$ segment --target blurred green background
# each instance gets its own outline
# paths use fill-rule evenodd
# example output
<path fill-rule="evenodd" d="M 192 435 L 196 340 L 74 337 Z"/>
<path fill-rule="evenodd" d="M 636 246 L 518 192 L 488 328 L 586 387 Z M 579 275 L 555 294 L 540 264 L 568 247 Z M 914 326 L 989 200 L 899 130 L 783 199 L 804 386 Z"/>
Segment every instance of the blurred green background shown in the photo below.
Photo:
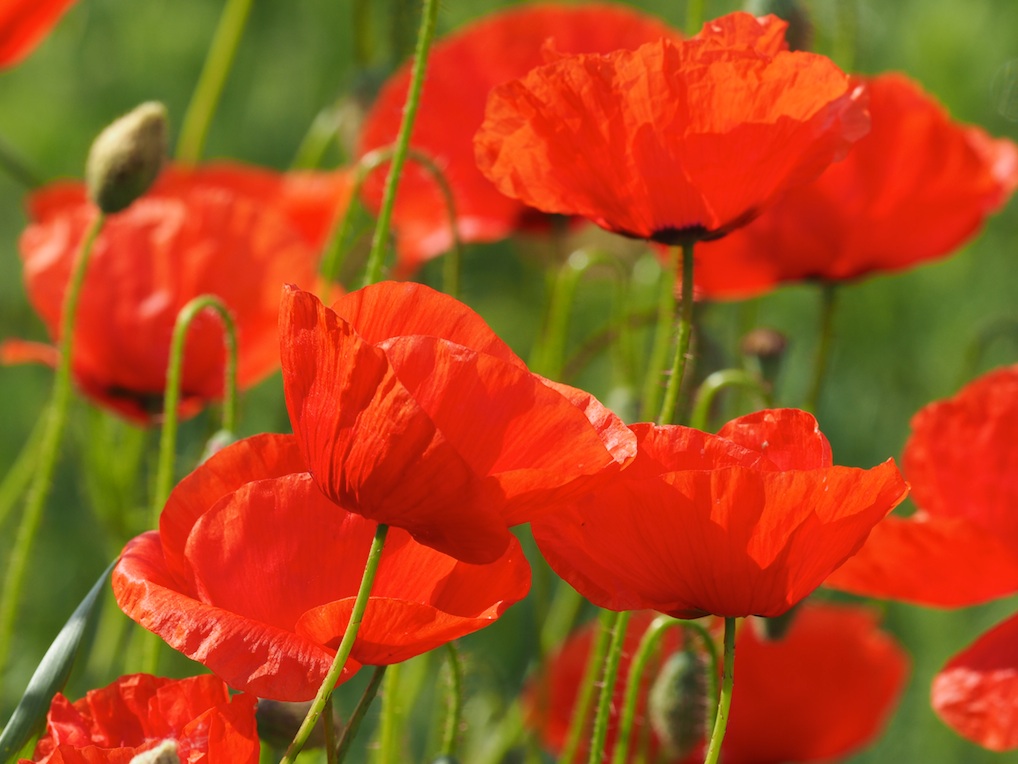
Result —
<path fill-rule="evenodd" d="M 842 290 L 829 376 L 817 413 L 840 464 L 870 466 L 901 452 L 912 413 L 931 400 L 953 394 L 966 379 L 1018 356 L 1018 204 L 1013 203 L 989 222 L 979 239 L 949 259 L 899 275 L 876 277 Z M 204 0 L 80 0 L 28 60 L 0 74 L 0 137 L 20 152 L 43 179 L 80 177 L 88 145 L 103 125 L 143 100 L 161 99 L 179 126 L 222 5 Z M 418 8 L 405 0 L 375 1 L 356 29 L 350 0 L 257 1 L 205 153 L 286 169 L 317 112 L 341 99 L 366 101 L 412 45 Z M 11 670 L 3 677 L 0 716 L 5 719 L 40 656 L 74 606 L 143 516 L 156 436 L 137 432 L 78 401 L 32 563 L 29 589 L 23 599 Z M 1018 139 L 1018 3 L 1008 0 L 814 0 L 819 48 L 860 72 L 905 71 L 941 100 L 957 119 L 981 125 L 994 135 Z M 946 612 L 886 605 L 886 623 L 913 655 L 910 687 L 883 739 L 853 762 L 980 762 L 1002 759 L 960 739 L 938 721 L 927 704 L 931 677 L 947 658 L 1017 606 L 1014 598 L 983 607 Z M 467 248 L 462 296 L 525 358 L 538 328 L 546 279 L 525 241 Z M 719 304 L 702 308 L 701 319 L 716 342 L 731 348 L 748 318 L 786 333 L 791 345 L 777 397 L 781 405 L 801 404 L 817 336 L 818 291 L 793 286 L 746 304 Z M 24 186 L 0 174 L 0 337 L 45 338 L 21 286 L 17 241 L 24 224 Z M 533 631 L 532 609 L 524 603 L 487 631 L 463 641 L 484 686 L 515 693 L 527 664 L 521 636 Z M 0 472 L 13 462 L 47 399 L 51 373 L 38 367 L 0 368 Z M 288 428 L 278 374 L 243 399 L 241 433 Z M 116 628 L 105 625 L 97 640 L 100 655 L 74 674 L 71 695 L 112 680 L 101 671 L 117 659 Z M 577 306 L 575 340 L 587 336 L 609 311 L 610 287 L 590 283 Z M 438 25 L 443 33 L 503 2 L 443 0 Z M 185 426 L 181 465 L 193 464 L 214 420 L 207 413 Z M 580 384 L 606 399 L 611 395 L 611 373 L 603 360 L 578 379 Z M 681 27 L 687 7 L 679 0 L 631 3 Z M 1011 324 L 972 364 L 968 354 L 978 336 Z M 16 523 L 10 518 L 0 528 L 0 562 L 5 564 Z M 707 18 L 738 8 L 739 2 L 707 2 Z M 440 269 L 429 266 L 421 277 L 438 284 Z M 190 670 L 182 659 L 165 667 L 183 675 Z"/>

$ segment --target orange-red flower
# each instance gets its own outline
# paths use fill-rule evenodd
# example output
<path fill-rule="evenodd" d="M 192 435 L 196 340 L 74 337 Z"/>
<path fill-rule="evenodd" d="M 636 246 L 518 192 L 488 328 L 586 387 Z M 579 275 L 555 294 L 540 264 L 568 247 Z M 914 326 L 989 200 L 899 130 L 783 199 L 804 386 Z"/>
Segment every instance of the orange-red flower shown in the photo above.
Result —
<path fill-rule="evenodd" d="M 328 310 L 311 294 L 290 286 L 285 290 L 280 325 L 284 387 L 291 422 L 305 460 L 318 487 L 344 509 L 409 531 L 417 541 L 468 562 L 485 563 L 501 556 L 512 536 L 506 527 L 530 520 L 589 487 L 589 479 L 615 472 L 635 454 L 635 438 L 623 423 L 589 394 L 535 376 L 475 313 L 454 299 L 418 284 L 387 282 L 350 293 Z"/>
<path fill-rule="evenodd" d="M 137 754 L 156 748 L 165 740 L 175 741 L 180 762 L 215 764 L 256 764 L 259 759 L 260 746 L 255 725 L 255 697 L 248 695 L 230 696 L 226 687 L 221 681 L 209 675 L 173 680 L 142 674 L 121 677 L 105 688 L 89 691 L 84 699 L 72 703 L 60 693 L 56 696 L 48 713 L 46 730 L 36 747 L 32 762 L 43 764 L 128 764 Z"/>
<path fill-rule="evenodd" d="M 696 285 L 702 295 L 714 298 L 745 297 L 763 292 L 781 283 L 811 279 L 833 281 L 857 278 L 875 272 L 901 270 L 951 253 L 976 233 L 985 218 L 1005 202 L 1018 183 L 1018 147 L 1007 139 L 993 140 L 980 129 L 954 123 L 941 105 L 902 75 L 888 74 L 868 79 L 872 131 L 854 145 L 845 160 L 832 165 L 813 183 L 792 190 L 751 224 L 698 250 Z"/>
<path fill-rule="evenodd" d="M 1011 617 L 984 634 L 962 652 L 951 658 L 934 679 L 931 694 L 932 706 L 943 721 L 964 737 L 992 751 L 1012 750 L 1018 748 L 1018 617 Z"/>
<path fill-rule="evenodd" d="M 73 343 L 73 373 L 78 387 L 90 398 L 141 424 L 160 417 L 171 337 L 178 311 L 194 296 L 216 294 L 226 303 L 237 325 L 239 350 L 239 384 L 246 388 L 264 377 L 278 366 L 277 326 L 279 289 L 288 281 L 313 282 L 321 247 L 335 213 L 346 204 L 352 187 L 346 174 L 280 174 L 232 164 L 216 164 L 198 168 L 168 167 L 147 195 L 123 212 L 110 217 L 96 243 L 80 301 Z M 55 341 L 67 281 L 84 233 L 97 213 L 80 183 L 59 183 L 34 194 L 29 201 L 32 221 L 20 240 L 28 296 Z M 181 414 L 194 414 L 205 402 L 222 397 L 224 369 L 223 330 L 215 314 L 202 314 L 193 322 L 185 349 Z M 4 361 L 38 360 L 53 362 L 53 348 L 15 341 L 4 344 Z"/>
<path fill-rule="evenodd" d="M 0 68 L 10 66 L 18 62 L 28 55 L 57 22 L 64 12 L 72 5 L 75 0 L 0 0 Z"/>
<path fill-rule="evenodd" d="M 905 495 L 908 488 L 891 460 L 869 470 L 832 466 L 831 449 L 810 413 L 787 409 L 763 411 L 731 421 L 715 435 L 680 426 L 633 425 L 638 443 L 637 459 L 606 485 L 531 523 L 537 543 L 554 570 L 595 605 L 614 610 L 652 609 L 679 617 L 780 615 L 819 586 L 830 573 L 860 548 L 870 531 Z"/>
<path fill-rule="evenodd" d="M 627 7 L 599 3 L 573 6 L 533 3 L 486 16 L 438 42 L 431 52 L 420 110 L 415 123 L 411 146 L 433 158 L 444 174 L 454 197 L 457 229 L 463 241 L 491 241 L 506 237 L 519 228 L 534 212 L 518 201 L 502 195 L 478 170 L 474 159 L 473 136 L 483 120 L 485 102 L 492 87 L 522 76 L 558 54 L 601 53 L 632 47 L 664 37 L 677 37 L 678 33 L 661 22 Z M 401 180 L 392 222 L 396 230 L 400 272 L 410 273 L 423 261 L 448 250 L 452 242 L 449 213 L 440 190 L 430 175 L 418 165 L 409 163 Z M 366 119 L 360 140 L 360 154 L 394 143 L 401 122 L 410 76 L 408 64 L 387 82 Z M 364 186 L 365 201 L 374 209 L 380 205 L 384 172 L 376 172 Z"/>
<path fill-rule="evenodd" d="M 317 489 L 293 436 L 259 435 L 231 445 L 200 466 L 174 489 L 160 518 L 160 531 L 143 534 L 128 544 L 113 574 L 113 590 L 124 612 L 189 657 L 199 661 L 233 687 L 275 700 L 306 700 L 312 698 L 325 677 L 350 618 L 376 524 L 335 504 Z M 394 527 L 389 533 L 364 619 L 341 681 L 353 675 L 361 664 L 381 665 L 400 662 L 490 624 L 510 605 L 526 595 L 530 581 L 529 567 L 516 540 L 512 538 L 498 559 L 484 566 L 466 564 L 415 542 L 407 533 Z"/>
<path fill-rule="evenodd" d="M 861 550 L 826 582 L 830 586 L 863 595 L 937 606 L 961 606 L 977 604 L 1018 591 L 1018 448 L 1018 365 L 992 371 L 964 388 L 956 397 L 930 404 L 913 416 L 912 433 L 905 447 L 902 467 L 912 487 L 917 511 L 909 517 L 890 516 L 878 524 Z"/>
<path fill-rule="evenodd" d="M 736 686 L 722 752 L 724 764 L 771 764 L 775 762 L 834 761 L 863 747 L 878 735 L 900 696 L 908 671 L 908 658 L 890 635 L 880 630 L 873 612 L 856 607 L 806 603 L 796 616 L 785 638 L 773 641 L 763 640 L 751 620 L 741 627 L 736 637 Z M 526 697 L 531 709 L 528 722 L 539 729 L 543 742 L 554 751 L 562 749 L 593 637 L 593 625 L 572 636 L 552 659 Z M 622 655 L 620 677 L 609 728 L 607 750 L 612 751 L 630 664 L 638 642 L 651 620 L 651 613 L 643 612 L 633 614 Z M 639 740 L 646 727 L 647 690 L 640 697 L 632 740 Z M 678 649 L 678 636 L 670 630 L 660 652 L 664 657 Z M 665 759 L 676 764 L 703 761 L 702 751 L 695 748 L 688 756 Z M 652 754 L 661 748 L 657 734 L 651 731 L 651 760 L 663 761 Z M 635 745 L 631 745 L 628 762 L 640 761 Z"/>
<path fill-rule="evenodd" d="M 759 20 L 741 12 L 708 24 L 697 38 L 682 42 L 664 39 L 631 51 L 564 57 L 491 91 L 484 122 L 475 139 L 478 167 L 502 192 L 546 212 L 581 215 L 616 233 L 671 244 L 690 238 L 713 238 L 749 221 L 786 189 L 811 181 L 868 129 L 868 121 L 858 88 L 829 59 L 810 53 L 788 51 L 782 37 L 785 24 L 771 16 Z"/>

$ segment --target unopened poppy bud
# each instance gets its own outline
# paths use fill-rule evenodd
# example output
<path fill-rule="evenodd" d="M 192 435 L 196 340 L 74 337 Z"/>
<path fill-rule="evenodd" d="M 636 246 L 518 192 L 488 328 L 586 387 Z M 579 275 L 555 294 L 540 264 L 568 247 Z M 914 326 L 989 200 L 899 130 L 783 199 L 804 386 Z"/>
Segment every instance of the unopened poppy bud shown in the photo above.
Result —
<path fill-rule="evenodd" d="M 747 11 L 757 16 L 772 14 L 788 22 L 786 37 L 790 50 L 795 51 L 811 51 L 813 44 L 814 27 L 808 10 L 802 0 L 748 0 L 745 7 Z"/>
<path fill-rule="evenodd" d="M 760 618 L 754 618 L 751 622 L 758 636 L 764 641 L 774 642 L 784 639 L 798 614 L 802 602 L 795 605 L 782 615 L 774 617 Z"/>
<path fill-rule="evenodd" d="M 673 654 L 665 663 L 652 685 L 648 701 L 648 714 L 652 728 L 671 757 L 683 759 L 688 756 L 703 739 L 708 710 L 708 699 L 707 662 L 704 656 L 688 648 Z"/>
<path fill-rule="evenodd" d="M 763 327 L 759 327 L 748 332 L 742 339 L 740 343 L 740 348 L 743 355 L 755 360 L 760 374 L 768 384 L 773 385 L 780 369 L 782 359 L 787 348 L 787 339 L 784 334 L 774 329 Z"/>
<path fill-rule="evenodd" d="M 136 755 L 130 760 L 130 764 L 181 764 L 178 752 L 177 741 L 170 739 L 165 740 L 156 747 Z"/>
<path fill-rule="evenodd" d="M 148 101 L 116 120 L 103 130 L 92 144 L 86 165 L 86 184 L 89 197 L 104 213 L 110 214 L 124 210 L 147 191 L 159 174 L 167 147 L 167 111 L 161 103 Z"/>
<path fill-rule="evenodd" d="M 311 705 L 311 701 L 303 702 L 283 702 L 261 698 L 256 709 L 256 718 L 259 737 L 273 746 L 284 748 L 291 742 L 304 720 Z M 324 714 L 318 720 L 310 736 L 304 746 L 305 749 L 320 748 L 325 745 Z M 333 711 L 333 721 L 338 730 L 340 724 L 338 715 Z"/>

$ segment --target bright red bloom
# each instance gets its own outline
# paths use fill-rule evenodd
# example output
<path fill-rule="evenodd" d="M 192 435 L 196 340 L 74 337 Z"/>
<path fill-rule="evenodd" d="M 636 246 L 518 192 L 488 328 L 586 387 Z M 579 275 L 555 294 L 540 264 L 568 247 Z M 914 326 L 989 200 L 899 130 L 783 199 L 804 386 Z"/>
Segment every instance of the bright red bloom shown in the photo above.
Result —
<path fill-rule="evenodd" d="M 712 239 L 748 222 L 786 189 L 811 181 L 866 131 L 868 122 L 859 91 L 829 59 L 810 53 L 788 51 L 782 38 L 785 22 L 738 13 L 708 24 L 697 38 L 682 42 L 660 40 L 631 51 L 565 57 L 491 91 L 484 122 L 475 139 L 478 166 L 503 193 L 547 212 L 582 215 L 610 231 L 671 244 L 692 236 Z"/>
<path fill-rule="evenodd" d="M 128 544 L 113 574 L 113 590 L 123 612 L 188 656 L 199 661 L 233 687 L 275 700 L 307 700 L 315 695 L 329 668 L 348 622 L 377 524 L 334 504 L 315 487 L 293 435 L 260 435 L 233 444 L 209 459 L 175 488 L 160 518 L 160 531 L 143 534 Z M 496 561 L 484 566 L 466 564 L 416 543 L 405 531 L 394 528 L 389 532 L 367 610 L 341 681 L 351 677 L 362 664 L 380 665 L 400 662 L 488 625 L 529 590 L 530 570 L 515 538 Z"/>
<path fill-rule="evenodd" d="M 51 29 L 75 0 L 0 0 L 0 68 L 14 65 L 27 56 Z"/>
<path fill-rule="evenodd" d="M 504 238 L 520 228 L 534 212 L 519 201 L 504 196 L 476 168 L 472 138 L 483 121 L 486 98 L 494 86 L 513 80 L 560 54 L 604 53 L 623 48 L 632 48 L 663 37 L 678 37 L 678 33 L 658 20 L 627 7 L 604 4 L 567 5 L 531 4 L 495 13 L 466 26 L 436 44 L 431 52 L 421 106 L 415 122 L 411 145 L 436 160 L 452 189 L 459 235 L 465 241 L 490 241 Z M 452 246 L 449 213 L 439 188 L 427 172 L 411 161 L 403 172 L 393 218 L 401 273 L 411 273 L 422 262 L 446 251 Z M 388 80 L 366 119 L 360 141 L 360 154 L 394 143 L 401 122 L 410 76 L 409 64 Z M 366 203 L 374 209 L 380 205 L 385 172 L 376 172 L 364 186 Z"/>
<path fill-rule="evenodd" d="M 977 232 L 984 219 L 1004 203 L 1018 183 L 1018 147 L 1007 139 L 993 140 L 978 128 L 956 124 L 936 101 L 903 75 L 887 74 L 868 80 L 872 131 L 854 145 L 845 160 L 832 165 L 814 183 L 792 190 L 751 224 L 698 250 L 696 285 L 702 295 L 713 298 L 743 297 L 762 293 L 781 283 L 813 279 L 835 281 L 858 278 L 874 272 L 901 270 L 951 253 Z"/>
<path fill-rule="evenodd" d="M 226 687 L 221 681 L 209 675 L 173 680 L 142 674 L 122 676 L 106 688 L 89 691 L 86 697 L 72 704 L 61 693 L 55 697 L 48 714 L 46 731 L 37 745 L 32 761 L 47 764 L 128 764 L 136 754 L 156 748 L 166 739 L 175 740 L 180 761 L 185 764 L 257 764 L 260 750 L 255 721 L 255 697 L 248 695 L 230 696 Z"/>
<path fill-rule="evenodd" d="M 912 486 L 917 511 L 909 517 L 890 516 L 875 527 L 864 547 L 826 582 L 829 586 L 858 594 L 937 606 L 961 606 L 977 604 L 1018 591 L 1018 434 L 1018 365 L 992 371 L 967 386 L 953 398 L 933 403 L 920 410 L 912 419 L 912 434 L 905 447 L 902 467 Z"/>
<path fill-rule="evenodd" d="M 762 640 L 752 622 L 743 625 L 736 636 L 736 687 L 722 752 L 724 764 L 771 764 L 775 762 L 833 761 L 863 747 L 879 734 L 903 689 L 908 670 L 908 657 L 890 636 L 879 629 L 873 612 L 862 608 L 808 603 L 795 616 L 786 637 L 773 641 Z M 528 693 L 529 723 L 537 727 L 546 746 L 557 753 L 563 746 L 594 634 L 594 623 L 567 641 Z M 652 613 L 635 613 L 626 636 L 606 750 L 613 750 L 630 664 L 640 638 L 652 619 Z M 647 691 L 641 692 L 632 740 L 638 740 L 646 724 Z M 677 629 L 667 633 L 661 654 L 666 656 L 678 649 Z M 702 751 L 696 749 L 686 757 L 669 760 L 677 763 L 703 761 Z M 651 761 L 660 745 L 657 735 L 651 732 Z M 631 745 L 628 761 L 637 762 L 636 745 Z M 587 761 L 585 751 L 578 760 Z"/>
<path fill-rule="evenodd" d="M 931 696 L 933 708 L 943 721 L 962 736 L 992 751 L 1004 751 L 1018 748 L 1018 617 L 1012 617 L 987 632 L 966 649 L 949 660 L 933 681 Z"/>
<path fill-rule="evenodd" d="M 111 216 L 96 243 L 81 296 L 73 344 L 73 374 L 80 389 L 92 399 L 137 422 L 148 423 L 160 416 L 172 331 L 179 310 L 194 297 L 211 293 L 221 297 L 233 314 L 238 332 L 240 386 L 251 386 L 278 367 L 277 329 L 279 288 L 289 280 L 314 281 L 320 249 L 333 218 L 347 203 L 351 189 L 350 177 L 343 173 L 283 175 L 233 164 L 217 164 L 195 169 L 168 167 L 149 192 L 124 212 Z M 84 233 L 97 213 L 80 183 L 60 183 L 34 194 L 30 200 L 31 224 L 20 239 L 27 293 L 55 341 L 65 288 Z M 194 320 L 185 350 L 181 414 L 193 414 L 206 402 L 222 396 L 224 358 L 222 326 L 215 314 L 205 313 Z M 7 363 L 28 360 L 52 362 L 54 354 L 50 347 L 16 341 L 5 343 L 2 356 Z"/>
<path fill-rule="evenodd" d="M 284 385 L 291 424 L 317 487 L 344 509 L 409 531 L 417 541 L 470 563 L 488 562 L 502 555 L 512 536 L 506 527 L 528 521 L 590 486 L 590 478 L 614 473 L 635 454 L 635 438 L 620 420 L 588 394 L 535 376 L 473 311 L 452 298 L 417 284 L 388 282 L 350 293 L 328 310 L 311 294 L 290 286 L 285 290 L 280 322 Z"/>
<path fill-rule="evenodd" d="M 780 615 L 806 596 L 862 545 L 870 531 L 908 492 L 892 459 L 870 470 L 833 466 L 830 446 L 810 414 L 796 410 L 766 410 L 731 421 L 715 435 L 680 426 L 633 425 L 639 446 L 635 461 L 603 487 L 532 523 L 535 538 L 550 567 L 594 604 L 616 611 L 648 608 L 679 617 Z"/>

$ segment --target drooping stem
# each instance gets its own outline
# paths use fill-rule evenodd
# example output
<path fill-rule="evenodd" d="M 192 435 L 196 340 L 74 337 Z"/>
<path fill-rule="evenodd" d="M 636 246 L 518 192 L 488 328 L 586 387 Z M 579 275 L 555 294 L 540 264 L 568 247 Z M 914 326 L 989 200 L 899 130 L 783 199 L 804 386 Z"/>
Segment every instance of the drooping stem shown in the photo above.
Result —
<path fill-rule="evenodd" d="M 612 635 L 612 629 L 617 614 L 602 609 L 600 617 L 600 626 L 587 665 L 574 708 L 566 741 L 557 764 L 574 764 L 574 760 L 586 728 L 586 719 L 594 694 L 599 676 L 605 661 Z"/>
<path fill-rule="evenodd" d="M 606 740 L 613 697 L 618 675 L 618 670 L 627 628 L 631 613 L 627 610 L 616 614 L 609 648 L 604 664 L 598 705 L 591 742 L 588 764 L 597 764 L 601 761 Z"/>
<path fill-rule="evenodd" d="M 448 705 L 445 725 L 443 731 L 441 749 L 441 755 L 450 758 L 454 756 L 459 732 L 463 708 L 463 663 L 455 642 L 448 642 L 446 646 L 448 671 L 449 675 L 448 694 Z"/>
<path fill-rule="evenodd" d="M 168 497 L 173 485 L 178 417 L 186 340 L 189 329 L 194 320 L 203 310 L 210 309 L 218 313 L 224 328 L 225 365 L 224 374 L 223 430 L 234 432 L 236 427 L 237 369 L 237 336 L 235 323 L 227 307 L 218 297 L 211 295 L 201 295 L 188 302 L 178 314 L 172 335 L 164 403 L 164 419 L 160 444 L 151 527 L 157 527 L 159 515 Z"/>
<path fill-rule="evenodd" d="M 375 667 L 368 684 L 363 692 L 340 737 L 335 754 L 335 762 L 342 762 L 345 758 L 367 711 L 376 696 L 386 672 L 387 666 L 383 665 Z"/>
<path fill-rule="evenodd" d="M 721 690 L 718 702 L 717 713 L 704 764 L 717 764 L 720 757 L 722 744 L 728 721 L 734 681 L 733 676 L 734 666 L 736 621 L 735 617 L 726 617 L 725 621 L 724 642 L 724 663 Z"/>
<path fill-rule="evenodd" d="M 815 356 L 810 387 L 803 408 L 815 414 L 821 393 L 829 360 L 830 352 L 833 341 L 833 328 L 838 292 L 837 284 L 825 283 L 821 288 L 821 325 L 819 338 Z"/>
<path fill-rule="evenodd" d="M 370 598 L 370 593 L 378 568 L 388 528 L 386 524 L 379 524 L 370 549 L 359 589 L 354 602 L 350 619 L 339 646 L 334 660 L 308 712 L 297 733 L 279 764 L 291 764 L 303 748 L 326 704 L 326 700 L 332 693 L 352 650 Z"/>
<path fill-rule="evenodd" d="M 179 161 L 192 164 L 200 161 L 209 127 L 238 48 L 249 14 L 253 0 L 227 0 L 212 40 L 204 65 L 181 126 L 176 155 Z"/>
<path fill-rule="evenodd" d="M 717 396 L 723 389 L 731 387 L 740 387 L 755 393 L 763 407 L 767 407 L 769 403 L 769 398 L 761 380 L 758 376 L 741 369 L 724 369 L 712 373 L 702 382 L 694 399 L 693 408 L 688 424 L 693 428 L 703 430 L 707 428 L 711 408 Z"/>
<path fill-rule="evenodd" d="M 411 73 L 411 80 L 402 120 L 385 185 L 381 207 L 375 229 L 365 274 L 364 284 L 369 285 L 378 282 L 381 278 L 392 213 L 399 181 L 408 152 L 413 127 L 421 97 L 428 56 L 434 35 L 438 10 L 438 0 L 424 0 L 422 15 Z"/>
<path fill-rule="evenodd" d="M 78 305 L 94 244 L 105 223 L 106 215 L 99 213 L 86 232 L 73 266 L 63 299 L 58 339 L 59 359 L 55 374 L 51 399 L 43 417 L 46 423 L 38 445 L 36 467 L 27 495 L 25 507 L 8 562 L 0 605 L 0 668 L 6 666 L 15 618 L 30 554 L 42 517 L 42 512 L 49 494 L 72 393 L 72 364 L 73 338 Z"/>
<path fill-rule="evenodd" d="M 680 311 L 676 329 L 676 342 L 675 351 L 660 414 L 657 420 L 658 424 L 670 424 L 673 420 L 683 379 L 691 340 L 694 298 L 693 283 L 693 268 L 694 262 L 693 253 L 694 243 L 691 241 L 682 243 L 681 258 L 682 263 Z"/>

